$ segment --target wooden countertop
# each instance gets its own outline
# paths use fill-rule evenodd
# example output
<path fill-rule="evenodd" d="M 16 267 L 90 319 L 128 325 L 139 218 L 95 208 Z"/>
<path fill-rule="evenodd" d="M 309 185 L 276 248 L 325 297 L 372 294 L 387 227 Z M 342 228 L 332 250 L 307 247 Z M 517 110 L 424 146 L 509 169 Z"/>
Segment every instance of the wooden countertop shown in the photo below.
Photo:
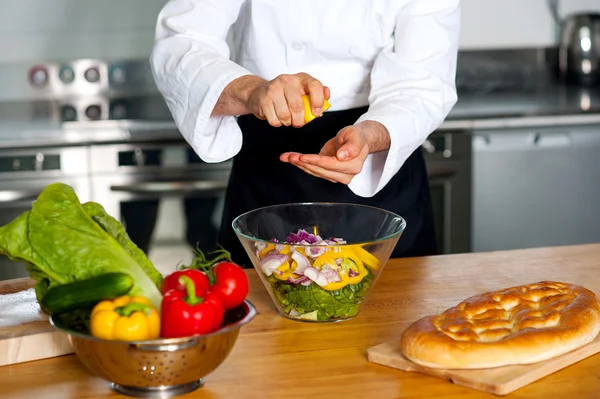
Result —
<path fill-rule="evenodd" d="M 498 398 L 491 395 L 460 387 L 443 380 L 414 373 L 405 372 L 366 362 L 366 348 L 398 337 L 402 329 L 414 320 L 427 314 L 439 312 L 476 293 L 547 279 L 581 284 L 600 294 L 600 244 L 487 253 L 390 260 L 361 314 L 349 322 L 318 325 L 291 321 L 279 316 L 254 270 L 250 270 L 251 288 L 249 298 L 256 306 L 259 314 L 242 332 L 230 356 L 216 371 L 205 379 L 205 386 L 180 398 L 351 398 L 428 398 L 451 399 Z M 0 368 L 0 398 L 46 399 L 123 398 L 110 390 L 107 383 L 89 373 L 74 355 L 60 357 Z M 510 394 L 507 398 L 597 398 L 600 391 L 600 355 L 596 355 Z"/>

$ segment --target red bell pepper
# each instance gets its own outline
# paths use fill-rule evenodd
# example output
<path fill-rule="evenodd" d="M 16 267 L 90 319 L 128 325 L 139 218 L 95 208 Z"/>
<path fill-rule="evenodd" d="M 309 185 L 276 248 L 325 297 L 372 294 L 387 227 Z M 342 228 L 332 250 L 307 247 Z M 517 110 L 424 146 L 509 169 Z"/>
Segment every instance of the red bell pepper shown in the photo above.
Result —
<path fill-rule="evenodd" d="M 164 296 L 169 290 L 175 289 L 184 293 L 186 292 L 186 286 L 180 282 L 180 276 L 188 276 L 194 283 L 196 296 L 203 297 L 210 288 L 209 279 L 206 274 L 199 270 L 193 269 L 177 270 L 164 278 L 161 289 L 161 292 Z"/>
<path fill-rule="evenodd" d="M 169 290 L 163 297 L 161 305 L 161 336 L 164 338 L 173 338 L 207 334 L 217 331 L 220 328 L 224 318 L 224 309 L 217 300 L 205 300 L 201 297 L 196 296 L 196 291 L 194 281 L 186 275 L 179 276 L 179 283 L 185 286 L 186 290 L 185 293 L 176 289 Z"/>

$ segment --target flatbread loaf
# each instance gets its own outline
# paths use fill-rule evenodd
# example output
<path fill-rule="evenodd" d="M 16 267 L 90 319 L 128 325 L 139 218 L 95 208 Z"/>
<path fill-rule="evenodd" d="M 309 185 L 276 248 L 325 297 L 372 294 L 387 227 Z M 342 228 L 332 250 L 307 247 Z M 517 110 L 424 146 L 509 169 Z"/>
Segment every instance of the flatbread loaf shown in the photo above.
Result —
<path fill-rule="evenodd" d="M 600 331 L 600 306 L 597 296 L 591 291 L 583 287 L 559 282 L 544 281 L 536 283 L 508 288 L 471 297 L 438 315 L 427 316 L 413 323 L 402 334 L 400 344 L 402 354 L 414 363 L 432 368 L 461 369 L 489 368 L 517 364 L 529 364 L 549 359 L 573 350 L 594 340 Z"/>

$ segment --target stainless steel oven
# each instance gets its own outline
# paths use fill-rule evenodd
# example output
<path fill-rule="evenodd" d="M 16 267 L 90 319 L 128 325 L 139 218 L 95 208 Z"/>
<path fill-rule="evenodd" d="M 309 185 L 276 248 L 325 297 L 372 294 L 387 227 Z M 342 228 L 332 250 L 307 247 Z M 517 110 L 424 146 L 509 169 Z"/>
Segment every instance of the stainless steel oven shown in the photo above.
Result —
<path fill-rule="evenodd" d="M 222 205 L 231 167 L 230 162 L 211 164 L 202 162 L 185 142 L 180 141 L 172 143 L 157 143 L 90 146 L 90 169 L 94 200 L 102 204 L 109 213 L 122 222 L 132 240 L 149 256 L 162 248 L 175 248 L 191 249 L 196 246 L 205 251 L 215 250 L 222 211 Z M 173 267 L 182 259 L 173 259 Z"/>
<path fill-rule="evenodd" d="M 88 178 L 88 150 L 82 146 L 73 148 L 37 148 L 21 150 L 6 150 L 0 151 L 0 225 L 3 226 L 9 223 L 23 213 L 31 209 L 31 204 L 48 184 L 60 182 L 70 185 L 74 190 L 82 203 L 91 200 L 91 190 Z M 4 280 L 28 276 L 24 264 L 11 261 L 3 255 L 0 259 L 0 280 Z"/>
<path fill-rule="evenodd" d="M 441 253 L 445 254 L 470 252 L 471 244 L 471 209 L 472 183 L 471 158 L 472 138 L 468 132 L 447 130 L 449 131 L 437 131 L 430 135 L 422 147 L 424 151 L 430 184 L 438 245 Z"/>

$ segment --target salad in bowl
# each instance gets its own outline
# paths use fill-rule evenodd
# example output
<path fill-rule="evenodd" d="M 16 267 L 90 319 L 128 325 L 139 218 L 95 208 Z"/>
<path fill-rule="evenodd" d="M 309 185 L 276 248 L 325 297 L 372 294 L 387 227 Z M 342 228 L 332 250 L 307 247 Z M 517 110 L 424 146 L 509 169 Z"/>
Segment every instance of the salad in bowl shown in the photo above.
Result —
<path fill-rule="evenodd" d="M 317 322 L 341 321 L 356 317 L 407 224 L 401 217 L 380 209 L 360 205 L 331 203 L 291 204 L 258 209 L 238 217 L 232 225 L 280 313 L 286 317 L 299 320 Z M 340 233 L 344 226 L 347 230 L 347 237 L 340 235 L 322 237 L 318 231 L 328 231 Z M 285 227 L 297 227 L 289 233 L 282 234 Z M 353 233 L 351 227 L 359 229 Z M 272 235 L 263 238 L 264 233 Z"/>

